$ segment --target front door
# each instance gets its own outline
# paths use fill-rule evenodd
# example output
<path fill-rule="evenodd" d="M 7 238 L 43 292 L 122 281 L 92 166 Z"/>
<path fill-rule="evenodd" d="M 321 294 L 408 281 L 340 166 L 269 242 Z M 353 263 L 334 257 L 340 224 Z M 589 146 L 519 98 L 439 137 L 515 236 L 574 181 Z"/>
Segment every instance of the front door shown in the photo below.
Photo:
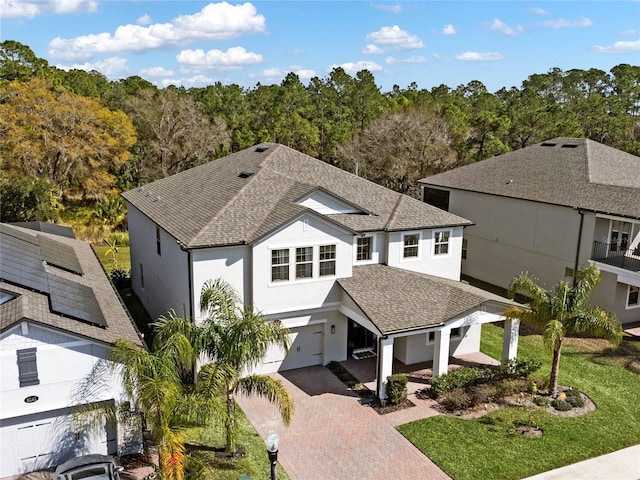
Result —
<path fill-rule="evenodd" d="M 354 351 L 369 349 L 375 351 L 376 349 L 376 338 L 375 334 L 351 319 L 348 319 L 348 346 L 350 350 Z"/>

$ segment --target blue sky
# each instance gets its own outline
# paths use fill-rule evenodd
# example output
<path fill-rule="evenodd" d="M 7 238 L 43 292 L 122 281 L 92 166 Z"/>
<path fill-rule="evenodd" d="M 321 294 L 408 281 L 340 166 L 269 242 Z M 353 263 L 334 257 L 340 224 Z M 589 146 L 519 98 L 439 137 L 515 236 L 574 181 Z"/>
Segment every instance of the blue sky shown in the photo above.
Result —
<path fill-rule="evenodd" d="M 597 68 L 605 71 L 622 62 L 640 66 L 640 1 L 448 1 L 256 1 L 244 3 L 177 0 L 154 1 L 140 0 L 0 0 L 0 39 L 19 41 L 59 68 L 96 69 L 112 80 L 138 75 L 161 87 L 172 84 L 188 87 L 208 85 L 218 81 L 252 87 L 258 84 L 280 83 L 288 72 L 296 72 L 304 83 L 314 76 L 325 78 L 334 66 L 341 66 L 353 77 L 358 70 L 369 69 L 384 93 L 397 85 L 404 89 L 412 82 L 427 90 L 442 83 L 452 88 L 479 79 L 492 93 L 503 87 L 519 86 L 530 74 L 545 73 L 555 66 L 563 70 Z"/>

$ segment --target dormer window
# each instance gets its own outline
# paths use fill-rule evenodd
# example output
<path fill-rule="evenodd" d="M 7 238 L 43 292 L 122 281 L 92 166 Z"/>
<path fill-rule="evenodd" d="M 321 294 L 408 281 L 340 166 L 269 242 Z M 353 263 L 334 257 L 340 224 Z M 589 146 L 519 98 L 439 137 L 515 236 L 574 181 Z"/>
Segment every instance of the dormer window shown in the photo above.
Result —
<path fill-rule="evenodd" d="M 356 261 L 369 261 L 372 259 L 373 241 L 373 237 L 369 236 L 363 237 L 357 237 L 357 252 Z"/>

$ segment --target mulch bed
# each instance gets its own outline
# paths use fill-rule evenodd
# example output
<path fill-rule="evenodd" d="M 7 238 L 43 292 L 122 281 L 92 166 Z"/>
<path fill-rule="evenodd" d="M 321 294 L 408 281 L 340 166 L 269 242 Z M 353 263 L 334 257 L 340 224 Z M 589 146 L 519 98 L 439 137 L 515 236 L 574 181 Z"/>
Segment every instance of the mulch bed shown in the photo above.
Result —
<path fill-rule="evenodd" d="M 416 406 L 411 400 L 408 399 L 401 403 L 392 405 L 390 404 L 381 405 L 379 401 L 376 401 L 369 404 L 378 414 L 382 415 L 402 410 Z"/>

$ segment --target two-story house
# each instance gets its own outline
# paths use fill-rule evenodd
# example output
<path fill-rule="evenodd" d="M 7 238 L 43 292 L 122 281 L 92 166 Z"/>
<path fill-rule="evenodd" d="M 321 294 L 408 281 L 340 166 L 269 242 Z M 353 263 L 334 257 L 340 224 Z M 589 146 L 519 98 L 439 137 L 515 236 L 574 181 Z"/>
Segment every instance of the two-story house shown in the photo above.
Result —
<path fill-rule="evenodd" d="M 42 233 L 1 223 L 0 228 L 0 478 L 55 466 L 74 456 L 93 453 L 106 454 L 122 454 L 139 452 L 141 448 L 140 429 L 127 422 L 103 419 L 103 425 L 97 429 L 88 428 L 78 421 L 77 414 L 81 409 L 120 404 L 124 397 L 119 378 L 108 369 L 103 370 L 108 349 L 119 338 L 127 339 L 143 347 L 137 331 L 89 244 L 74 239 L 71 231 L 56 226 L 42 227 Z"/>
<path fill-rule="evenodd" d="M 591 140 L 574 138 L 557 138 L 421 180 L 424 201 L 472 220 L 474 224 L 465 231 L 462 273 L 505 288 L 516 275 L 528 271 L 550 289 L 559 281 L 572 281 L 578 267 L 592 261 L 602 270 L 602 279 L 592 298 L 592 302 L 613 311 L 624 325 L 640 321 L 640 157 L 612 148 Z"/>
<path fill-rule="evenodd" d="M 434 375 L 447 372 L 449 356 L 478 351 L 481 324 L 502 320 L 501 314 L 510 301 L 459 282 L 463 228 L 472 224 L 468 220 L 392 191 L 282 145 L 264 143 L 124 193 L 127 207 L 132 267 L 132 287 L 154 319 L 172 309 L 178 314 L 197 321 L 201 318 L 198 310 L 200 291 L 206 280 L 223 278 L 237 290 L 245 304 L 253 304 L 267 319 L 278 318 L 289 331 L 293 342 L 288 354 L 274 348 L 255 369 L 266 373 L 345 360 L 352 349 L 358 354 L 364 351 L 378 355 L 378 395 L 384 398 L 384 388 L 394 357 L 406 364 L 434 360 Z M 517 346 L 517 325 L 508 325 L 505 336 L 505 357 L 514 358 Z"/>

